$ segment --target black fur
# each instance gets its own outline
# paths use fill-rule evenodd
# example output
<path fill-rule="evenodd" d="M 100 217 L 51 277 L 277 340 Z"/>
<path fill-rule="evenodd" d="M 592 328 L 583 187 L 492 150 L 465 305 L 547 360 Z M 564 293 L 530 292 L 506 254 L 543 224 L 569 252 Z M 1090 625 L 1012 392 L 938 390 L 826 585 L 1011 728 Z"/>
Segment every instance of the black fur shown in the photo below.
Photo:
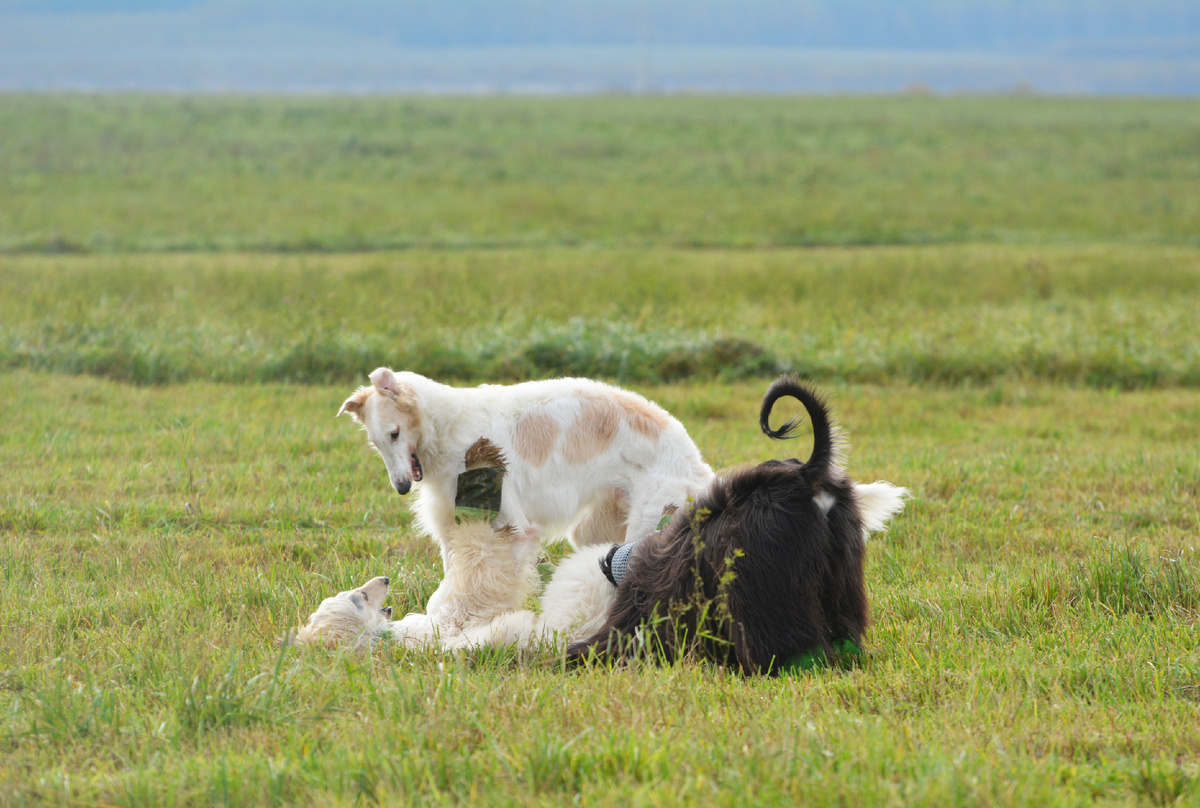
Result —
<path fill-rule="evenodd" d="M 567 650 L 576 659 L 592 654 L 626 659 L 644 653 L 669 661 L 691 650 L 719 663 L 738 666 L 744 673 L 777 673 L 781 667 L 805 652 L 833 654 L 832 642 L 846 637 L 858 645 L 868 622 L 868 605 L 863 572 L 864 536 L 852 482 L 838 466 L 838 439 L 822 398 L 791 376 L 774 381 L 765 396 L 759 422 L 767 436 L 778 439 L 794 436 L 795 420 L 774 431 L 767 421 L 777 399 L 792 396 L 804 404 L 814 429 L 814 450 L 808 461 L 772 461 L 722 474 L 690 507 L 677 513 L 667 527 L 638 545 L 604 629 Z M 832 498 L 833 506 L 825 514 L 816 498 L 823 493 Z"/>

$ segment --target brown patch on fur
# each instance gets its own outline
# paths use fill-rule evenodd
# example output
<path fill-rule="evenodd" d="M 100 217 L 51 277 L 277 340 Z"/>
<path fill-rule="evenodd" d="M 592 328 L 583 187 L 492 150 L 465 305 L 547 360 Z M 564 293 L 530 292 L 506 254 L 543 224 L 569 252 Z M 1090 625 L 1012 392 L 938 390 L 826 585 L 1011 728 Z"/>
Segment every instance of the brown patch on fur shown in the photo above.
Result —
<path fill-rule="evenodd" d="M 380 391 L 374 388 L 368 388 L 379 394 L 382 400 L 390 402 L 402 417 L 406 419 L 406 425 L 410 432 L 417 433 L 421 425 L 421 416 L 418 401 L 415 393 L 410 386 L 401 384 L 398 394 L 390 391 Z"/>
<path fill-rule="evenodd" d="M 637 396 L 624 392 L 619 392 L 614 395 L 614 400 L 619 407 L 626 422 L 633 430 L 651 439 L 657 439 L 659 435 L 670 423 L 668 415 L 659 407 Z"/>
<path fill-rule="evenodd" d="M 546 463 L 554 449 L 561 430 L 556 420 L 547 414 L 534 412 L 527 414 L 518 421 L 514 428 L 514 448 L 530 465 L 536 468 Z"/>
<path fill-rule="evenodd" d="M 563 448 L 563 454 L 569 464 L 583 464 L 598 456 L 608 449 L 616 435 L 619 428 L 622 410 L 610 397 L 585 395 L 580 397 L 580 412 L 576 420 L 568 430 L 568 436 Z"/>
<path fill-rule="evenodd" d="M 359 423 L 362 423 L 361 413 L 367 399 L 374 391 L 373 387 L 364 386 L 358 388 L 342 405 L 337 414 L 339 416 L 344 413 L 349 413 L 353 420 Z"/>
<path fill-rule="evenodd" d="M 465 457 L 466 470 L 471 470 L 481 468 L 496 468 L 503 472 L 507 470 L 507 462 L 500 448 L 489 440 L 482 437 L 467 449 Z"/>
<path fill-rule="evenodd" d="M 624 543 L 625 531 L 628 518 L 628 506 L 626 493 L 616 488 L 609 496 L 594 505 L 589 511 L 571 530 L 571 539 L 573 544 L 578 547 L 596 544 Z"/>

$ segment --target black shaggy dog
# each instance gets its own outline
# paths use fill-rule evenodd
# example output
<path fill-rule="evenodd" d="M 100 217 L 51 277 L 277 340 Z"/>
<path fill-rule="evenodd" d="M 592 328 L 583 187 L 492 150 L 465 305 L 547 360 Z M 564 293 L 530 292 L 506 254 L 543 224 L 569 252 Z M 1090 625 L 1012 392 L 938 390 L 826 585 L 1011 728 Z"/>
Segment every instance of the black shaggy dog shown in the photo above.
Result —
<path fill-rule="evenodd" d="M 855 484 L 840 467 L 840 436 L 829 418 L 824 399 L 793 377 L 784 377 L 771 384 L 762 403 L 760 426 L 771 439 L 794 438 L 798 423 L 793 419 L 775 431 L 768 424 L 773 405 L 782 397 L 794 397 L 807 409 L 814 433 L 814 448 L 808 460 L 771 461 L 723 474 L 688 508 L 676 514 L 666 528 L 633 546 L 606 625 L 594 635 L 568 648 L 569 656 L 610 655 L 622 660 L 647 652 L 668 661 L 692 649 L 720 664 L 737 665 L 745 673 L 775 674 L 801 659 L 830 654 L 850 640 L 857 649 L 868 623 L 868 602 L 864 578 L 865 537 L 902 509 L 906 490 L 887 483 Z"/>

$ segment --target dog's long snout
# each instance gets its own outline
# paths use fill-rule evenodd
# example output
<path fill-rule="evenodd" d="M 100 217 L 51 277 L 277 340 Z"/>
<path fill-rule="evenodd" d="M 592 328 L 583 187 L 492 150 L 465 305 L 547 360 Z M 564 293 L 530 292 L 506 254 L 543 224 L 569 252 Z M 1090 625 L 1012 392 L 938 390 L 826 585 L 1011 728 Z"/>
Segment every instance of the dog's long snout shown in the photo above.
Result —
<path fill-rule="evenodd" d="M 402 496 L 408 494 L 411 488 L 411 481 L 400 479 L 394 479 L 393 484 L 398 494 Z"/>

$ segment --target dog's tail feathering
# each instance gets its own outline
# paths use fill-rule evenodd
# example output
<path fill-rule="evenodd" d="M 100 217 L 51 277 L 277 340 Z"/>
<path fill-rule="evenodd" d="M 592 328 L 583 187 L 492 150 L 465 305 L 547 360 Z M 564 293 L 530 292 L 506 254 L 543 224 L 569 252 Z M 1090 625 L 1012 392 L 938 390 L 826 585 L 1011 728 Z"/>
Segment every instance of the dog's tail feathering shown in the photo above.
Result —
<path fill-rule="evenodd" d="M 774 405 L 780 398 L 791 397 L 801 402 L 808 414 L 812 426 L 814 443 L 811 455 L 804 465 L 803 473 L 808 480 L 816 480 L 825 477 L 837 460 L 839 450 L 836 430 L 830 419 L 824 397 L 807 387 L 794 375 L 786 375 L 771 384 L 764 397 L 760 414 L 760 427 L 768 437 L 779 440 L 794 439 L 801 421 L 794 417 L 776 430 L 770 427 L 769 420 Z"/>

